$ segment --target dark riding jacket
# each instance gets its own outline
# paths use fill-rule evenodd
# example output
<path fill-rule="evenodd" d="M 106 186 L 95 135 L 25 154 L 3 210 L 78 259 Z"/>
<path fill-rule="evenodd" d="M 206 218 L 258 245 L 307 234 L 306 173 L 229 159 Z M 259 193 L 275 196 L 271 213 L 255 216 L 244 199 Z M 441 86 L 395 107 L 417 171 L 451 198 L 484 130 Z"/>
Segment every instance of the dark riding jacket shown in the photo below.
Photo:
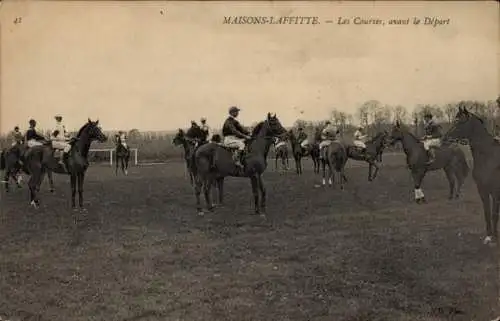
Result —
<path fill-rule="evenodd" d="M 26 133 L 26 141 L 32 140 L 33 139 L 38 141 L 42 140 L 46 140 L 44 136 L 38 134 L 35 128 L 29 128 Z"/>
<path fill-rule="evenodd" d="M 442 137 L 441 126 L 437 124 L 433 121 L 431 121 L 427 124 L 426 124 L 424 128 L 426 136 L 430 136 L 432 138 L 440 138 Z"/>
<path fill-rule="evenodd" d="M 203 139 L 203 133 L 202 129 L 198 126 L 193 126 L 189 128 L 186 134 L 186 137 L 189 139 Z"/>
<path fill-rule="evenodd" d="M 244 128 L 236 119 L 232 117 L 228 117 L 225 121 L 223 125 L 222 132 L 223 136 L 233 136 L 233 135 L 239 138 L 244 138 L 250 134 L 247 129 Z"/>

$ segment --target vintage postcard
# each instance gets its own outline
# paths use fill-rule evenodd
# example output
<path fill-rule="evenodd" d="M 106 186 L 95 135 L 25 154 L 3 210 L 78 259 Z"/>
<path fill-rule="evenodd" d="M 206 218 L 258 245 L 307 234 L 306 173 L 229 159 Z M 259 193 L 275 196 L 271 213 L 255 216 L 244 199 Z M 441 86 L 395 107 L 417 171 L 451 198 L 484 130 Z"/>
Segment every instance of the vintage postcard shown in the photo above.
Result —
<path fill-rule="evenodd" d="M 498 223 L 500 202 L 500 6 L 494 1 L 3 1 L 0 9 L 0 320 L 51 320 L 318 321 L 393 321 L 499 320 L 500 306 Z"/>

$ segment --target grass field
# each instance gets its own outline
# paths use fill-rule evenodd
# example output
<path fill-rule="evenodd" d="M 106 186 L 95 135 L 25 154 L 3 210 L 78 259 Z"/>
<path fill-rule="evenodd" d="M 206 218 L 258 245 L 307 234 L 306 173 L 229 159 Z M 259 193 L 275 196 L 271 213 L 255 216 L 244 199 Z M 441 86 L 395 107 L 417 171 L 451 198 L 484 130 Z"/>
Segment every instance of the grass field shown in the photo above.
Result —
<path fill-rule="evenodd" d="M 322 179 L 312 173 L 308 160 L 303 177 L 274 171 L 273 161 L 264 176 L 268 194 L 267 218 L 253 215 L 250 183 L 247 179 L 227 178 L 225 205 L 202 218 L 196 215 L 194 194 L 184 173 L 184 165 L 176 160 L 165 165 L 131 167 L 129 176 L 115 176 L 111 168 L 101 165 L 90 167 L 85 187 L 87 215 L 76 229 L 73 224 L 72 213 L 69 208 L 69 183 L 66 177 L 56 176 L 56 192 L 50 195 L 46 182 L 42 186 L 41 196 L 42 208 L 36 211 L 28 208 L 27 188 L 1 194 L 0 255 L 0 315 L 12 320 L 111 321 L 118 320 L 255 321 L 308 320 L 349 321 L 394 320 L 401 321 L 490 320 L 498 314 L 498 252 L 496 248 L 483 245 L 484 223 L 480 201 L 471 177 L 467 178 L 462 200 L 448 201 L 447 182 L 442 172 L 429 173 L 422 184 L 429 204 L 415 205 L 410 177 L 402 155 L 384 155 L 384 163 L 377 179 L 372 183 L 366 182 L 367 170 L 365 164 L 349 161 L 346 174 L 350 178 L 345 190 L 312 187 Z"/>

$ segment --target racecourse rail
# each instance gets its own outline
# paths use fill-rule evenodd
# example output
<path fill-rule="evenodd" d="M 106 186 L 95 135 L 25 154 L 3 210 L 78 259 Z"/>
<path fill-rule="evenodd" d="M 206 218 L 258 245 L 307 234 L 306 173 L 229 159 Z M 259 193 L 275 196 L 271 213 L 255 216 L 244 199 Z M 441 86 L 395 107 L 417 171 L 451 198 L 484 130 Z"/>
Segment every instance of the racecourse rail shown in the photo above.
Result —
<path fill-rule="evenodd" d="M 113 164 L 113 154 L 115 151 L 115 149 L 109 148 L 105 149 L 90 149 L 89 152 L 109 152 L 110 159 L 109 163 L 111 167 Z M 134 152 L 134 165 L 137 165 L 138 163 L 138 149 L 136 148 L 130 148 L 130 151 Z"/>

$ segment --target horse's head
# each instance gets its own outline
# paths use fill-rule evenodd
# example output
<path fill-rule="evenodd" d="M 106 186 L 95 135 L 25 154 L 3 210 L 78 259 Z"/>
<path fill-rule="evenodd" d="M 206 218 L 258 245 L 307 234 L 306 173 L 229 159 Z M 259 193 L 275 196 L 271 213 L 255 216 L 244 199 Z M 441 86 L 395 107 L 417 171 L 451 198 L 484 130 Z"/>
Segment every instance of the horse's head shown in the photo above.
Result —
<path fill-rule="evenodd" d="M 182 145 L 185 140 L 185 134 L 183 130 L 179 128 L 178 132 L 176 134 L 173 139 L 173 144 L 176 146 Z"/>
<path fill-rule="evenodd" d="M 272 113 L 268 113 L 266 121 L 267 125 L 268 132 L 267 134 L 274 137 L 285 137 L 286 139 L 287 133 L 288 135 L 287 130 L 283 127 L 281 123 L 277 117 L 276 114 L 272 115 L 270 114 Z"/>
<path fill-rule="evenodd" d="M 473 113 L 469 112 L 466 108 L 465 104 L 459 103 L 459 108 L 452 126 L 448 132 L 444 136 L 444 140 L 457 140 L 470 139 L 474 134 L 478 132 L 478 128 L 484 128 L 484 124 L 483 120 Z"/>
<path fill-rule="evenodd" d="M 404 137 L 407 132 L 407 130 L 404 126 L 398 119 L 395 124 L 392 127 L 390 134 L 387 131 L 387 135 L 386 140 L 387 145 L 393 145 L 398 141 L 402 141 Z"/>
<path fill-rule="evenodd" d="M 92 141 L 96 140 L 102 143 L 102 142 L 106 142 L 108 138 L 107 137 L 102 131 L 101 127 L 99 125 L 99 120 L 93 121 L 89 118 L 87 124 L 83 126 L 81 132 L 80 130 L 79 136 L 84 131 L 85 131 L 89 140 Z"/>

